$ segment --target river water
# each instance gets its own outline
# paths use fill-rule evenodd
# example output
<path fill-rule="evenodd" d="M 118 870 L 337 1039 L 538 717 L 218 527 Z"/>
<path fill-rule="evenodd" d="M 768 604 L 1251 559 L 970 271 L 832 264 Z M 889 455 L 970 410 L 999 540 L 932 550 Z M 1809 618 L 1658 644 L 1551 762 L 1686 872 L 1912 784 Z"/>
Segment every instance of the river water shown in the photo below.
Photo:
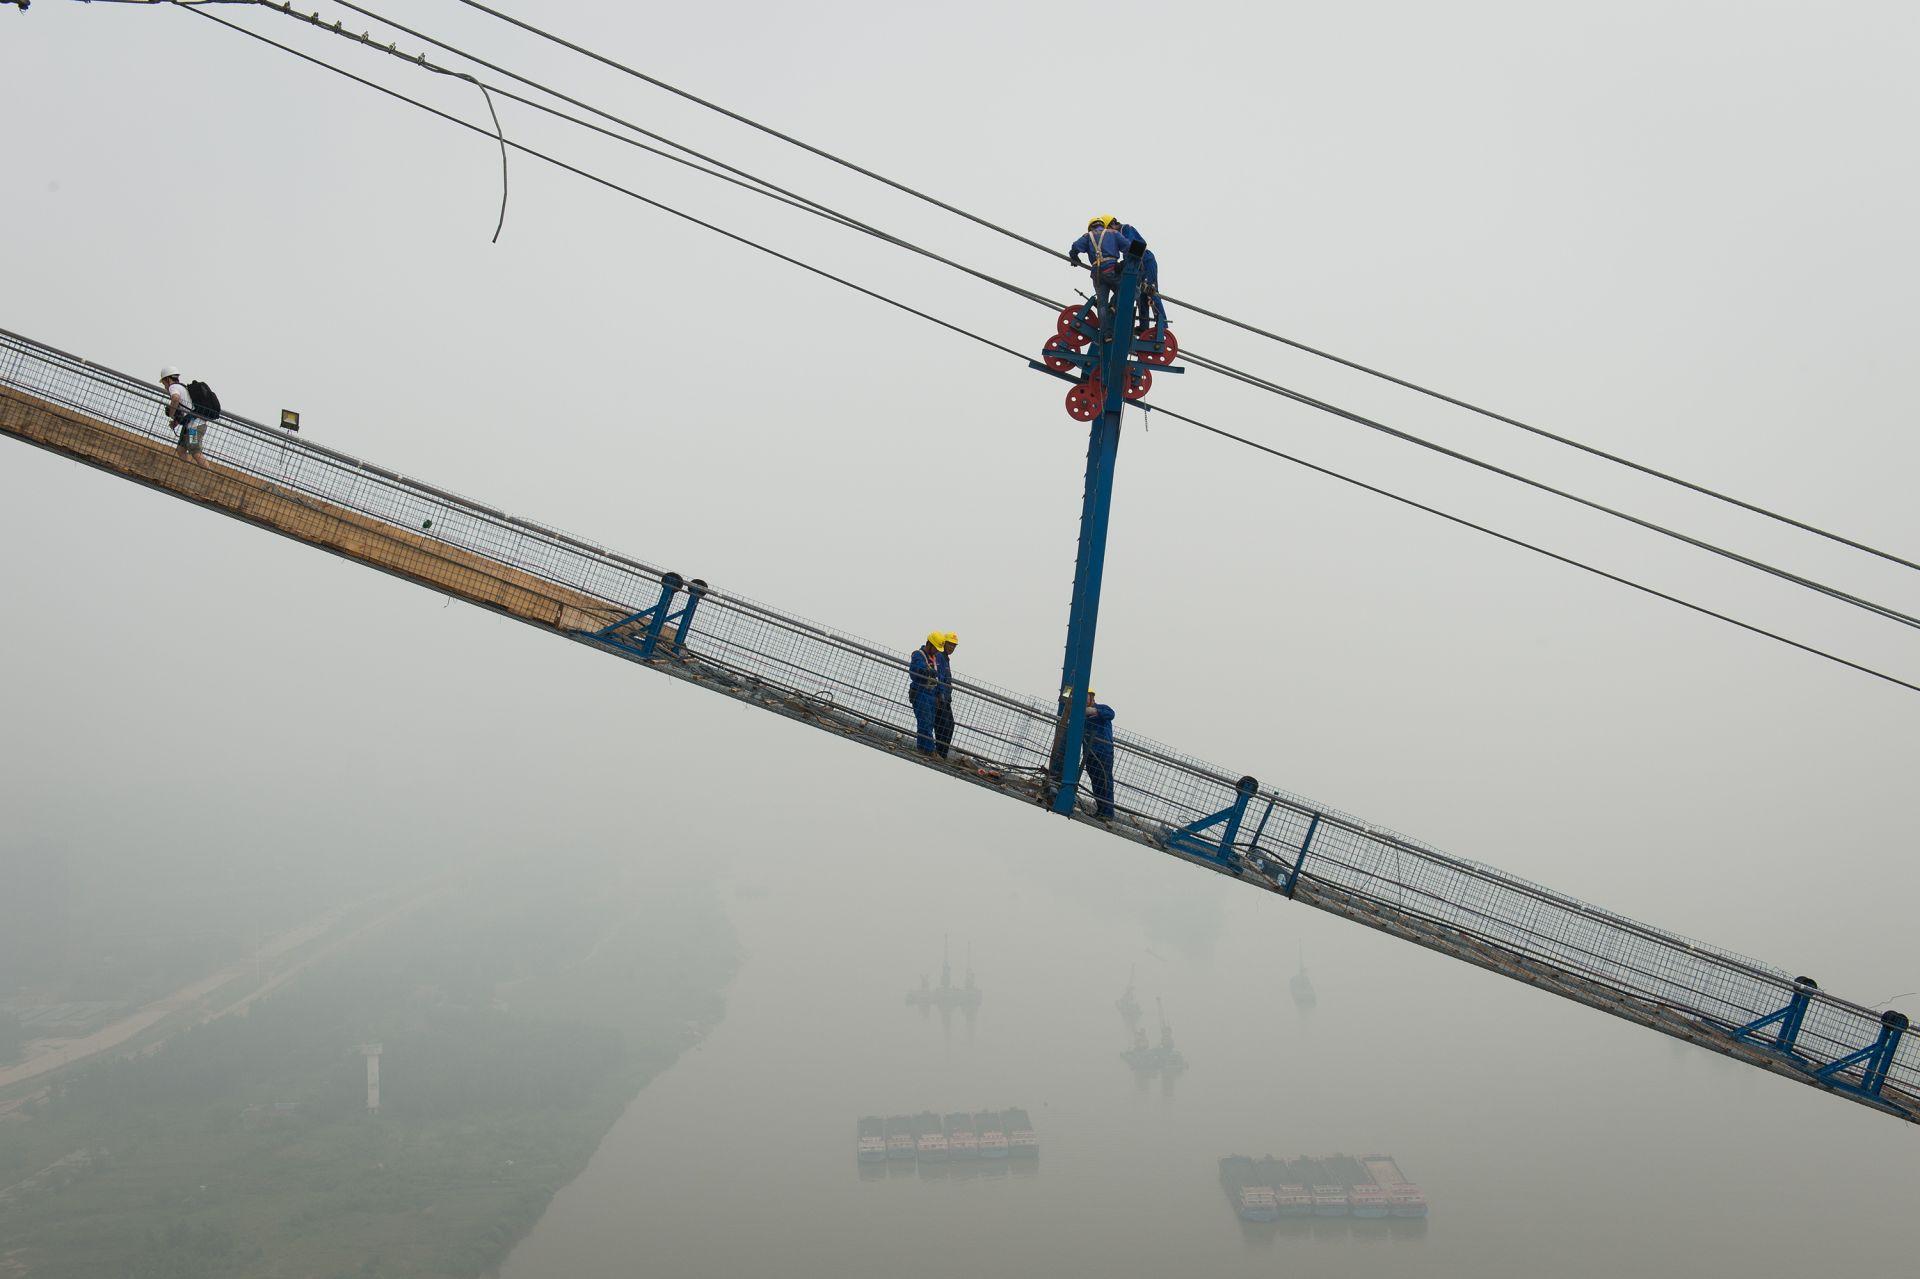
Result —
<path fill-rule="evenodd" d="M 1138 852 L 1074 847 L 1069 853 L 1012 850 L 901 867 L 905 896 L 855 874 L 776 872 L 727 886 L 745 957 L 721 1026 L 645 1090 L 504 1267 L 504 1279 L 616 1276 L 1083 1274 L 1616 1275 L 1629 1266 L 1652 1273 L 1777 1274 L 1798 1266 L 1893 1263 L 1912 1130 L 1386 938 Z M 1390 1152 L 1433 1202 L 1428 1223 L 1240 1223 L 1217 1180 L 1222 1154 L 1309 1154 Z M 1036 1166 L 860 1169 L 853 1155 L 858 1116 L 1017 1106 L 1030 1111 L 1043 1150 Z M 1159 995 L 1190 1068 L 1171 1085 L 1138 1079 L 1121 1059 L 1125 1030 L 1115 1006 L 1133 966 L 1150 1029 Z M 984 998 L 975 1018 L 918 1011 L 904 1001 L 924 972 L 938 982 L 943 932 L 952 931 L 955 981 L 971 958 Z M 1294 1007 L 1285 981 L 1305 951 L 1320 995 L 1310 1012 Z M 1848 1173 L 1825 1185 L 1822 1160 Z"/>

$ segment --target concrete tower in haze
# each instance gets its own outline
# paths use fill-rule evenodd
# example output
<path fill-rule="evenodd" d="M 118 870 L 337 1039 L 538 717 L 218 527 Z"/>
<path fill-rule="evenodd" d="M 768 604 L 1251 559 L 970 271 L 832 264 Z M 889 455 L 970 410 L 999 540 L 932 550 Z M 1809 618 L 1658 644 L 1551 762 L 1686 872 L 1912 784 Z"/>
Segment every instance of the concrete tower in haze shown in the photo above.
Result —
<path fill-rule="evenodd" d="M 367 1071 L 367 1108 L 370 1113 L 377 1113 L 380 1107 L 380 1079 L 379 1068 L 382 1045 L 377 1043 L 359 1045 L 359 1050 L 366 1059 Z"/>

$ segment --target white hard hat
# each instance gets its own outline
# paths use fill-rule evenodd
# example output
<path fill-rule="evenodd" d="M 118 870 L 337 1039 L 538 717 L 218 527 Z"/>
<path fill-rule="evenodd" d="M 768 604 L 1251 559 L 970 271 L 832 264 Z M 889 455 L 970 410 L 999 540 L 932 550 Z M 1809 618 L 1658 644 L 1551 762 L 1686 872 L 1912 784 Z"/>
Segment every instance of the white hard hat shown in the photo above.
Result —
<path fill-rule="evenodd" d="M 179 370 L 175 367 L 170 365 L 162 368 L 159 377 L 162 382 L 170 377 L 177 378 L 181 376 Z"/>

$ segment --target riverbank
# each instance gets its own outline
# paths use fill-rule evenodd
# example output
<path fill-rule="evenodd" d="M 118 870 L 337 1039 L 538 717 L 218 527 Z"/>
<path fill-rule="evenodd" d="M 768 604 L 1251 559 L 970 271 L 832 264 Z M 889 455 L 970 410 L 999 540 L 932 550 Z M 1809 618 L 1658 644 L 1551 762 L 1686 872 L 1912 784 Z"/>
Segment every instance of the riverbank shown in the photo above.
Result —
<path fill-rule="evenodd" d="M 183 1032 L 146 1056 L 104 1061 L 59 1077 L 51 1095 L 8 1125 L 0 1179 L 0 1272 L 12 1276 L 479 1276 L 498 1263 L 585 1163 L 632 1097 L 719 1021 L 737 959 L 730 925 L 709 883 L 651 877 L 619 857 L 542 855 L 536 862 L 484 865 L 395 924 L 371 931 L 245 1012 Z M 381 1045 L 380 1110 L 368 1112 L 364 1044 Z"/>

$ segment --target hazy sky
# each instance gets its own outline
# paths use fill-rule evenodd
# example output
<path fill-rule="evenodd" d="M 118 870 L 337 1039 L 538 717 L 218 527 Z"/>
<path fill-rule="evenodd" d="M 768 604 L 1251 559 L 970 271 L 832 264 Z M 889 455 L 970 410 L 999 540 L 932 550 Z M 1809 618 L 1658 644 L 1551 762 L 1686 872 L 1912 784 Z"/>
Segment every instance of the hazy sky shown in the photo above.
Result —
<path fill-rule="evenodd" d="M 548 0 L 538 18 L 565 34 L 1063 248 L 1092 212 L 1117 212 L 1153 240 L 1166 290 L 1911 556 L 1920 551 L 1909 374 L 1919 338 L 1913 6 L 1898 4 L 1486 4 L 629 6 Z M 174 362 L 254 419 L 297 407 L 314 439 L 906 651 L 930 628 L 962 634 L 961 672 L 1030 691 L 1052 686 L 1065 624 L 1085 438 L 1051 383 L 992 352 L 519 155 L 499 244 L 494 146 L 181 12 L 45 2 L 0 16 L 0 78 L 11 124 L 0 180 L 0 325 L 145 377 Z M 1920 986 L 1909 907 L 1920 884 L 1911 783 L 1920 698 L 1181 427 L 1130 418 L 1121 453 L 1096 682 L 1127 728 L 1627 913 L 1769 960 L 1865 1002 Z M 329 847 L 637 838 L 688 853 L 846 869 L 848 835 L 900 864 L 902 892 L 1016 831 L 1042 856 L 1150 857 L 544 637 L 21 446 L 0 446 L 1 850 L 146 840 L 160 853 L 217 843 L 323 857 Z M 1196 370 L 1157 400 L 1916 679 L 1910 633 Z M 1177 311 L 1183 344 L 1911 611 L 1920 585 L 1900 570 L 1731 513 Z M 380 8 L 965 260 L 1063 297 L 1080 279 L 1044 258 L 441 0 L 381 0 Z M 945 270 L 502 104 L 510 134 L 1023 348 L 1051 331 L 1044 312 Z M 269 11 L 217 11 L 483 122 L 477 93 L 305 29 Z M 1755 1092 L 1743 1115 L 1795 1106 L 1856 1134 L 1888 1122 L 1784 1083 Z M 1460 995 L 1536 1007 L 1462 967 Z M 1394 941 L 1350 947 L 1391 966 Z"/>

